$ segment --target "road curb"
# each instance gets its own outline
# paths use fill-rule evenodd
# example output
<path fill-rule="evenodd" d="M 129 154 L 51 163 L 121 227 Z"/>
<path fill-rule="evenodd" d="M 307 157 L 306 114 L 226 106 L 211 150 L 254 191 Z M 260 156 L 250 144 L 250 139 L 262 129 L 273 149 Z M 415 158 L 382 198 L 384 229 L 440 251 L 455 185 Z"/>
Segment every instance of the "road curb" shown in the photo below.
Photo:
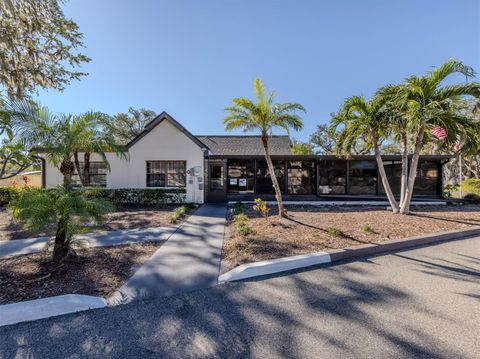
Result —
<path fill-rule="evenodd" d="M 218 281 L 219 284 L 227 282 L 235 281 L 252 278 L 289 271 L 295 269 L 307 268 L 315 265 L 332 263 L 352 259 L 406 249 L 431 244 L 447 241 L 468 238 L 474 236 L 480 235 L 480 227 L 475 227 L 470 229 L 450 231 L 386 241 L 381 243 L 367 244 L 349 247 L 341 249 L 302 255 L 286 257 L 265 261 L 249 263 L 241 265 L 219 276 Z"/>
<path fill-rule="evenodd" d="M 92 309 L 104 308 L 108 305 L 104 298 L 85 295 L 71 294 L 63 295 L 44 298 L 14 303 L 10 304 L 0 305 L 0 327 L 13 324 L 58 316 Z"/>

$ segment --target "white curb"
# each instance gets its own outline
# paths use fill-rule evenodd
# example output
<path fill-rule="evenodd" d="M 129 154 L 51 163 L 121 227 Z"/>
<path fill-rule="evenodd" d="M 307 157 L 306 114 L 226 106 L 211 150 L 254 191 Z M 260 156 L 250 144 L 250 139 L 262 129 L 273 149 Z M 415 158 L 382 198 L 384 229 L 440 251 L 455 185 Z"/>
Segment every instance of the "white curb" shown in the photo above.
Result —
<path fill-rule="evenodd" d="M 51 297 L 3 305 L 0 305 L 0 326 L 10 325 L 22 322 L 36 320 L 92 309 L 103 308 L 107 306 L 105 299 L 98 297 L 85 295 L 71 294 Z"/>
<path fill-rule="evenodd" d="M 272 274 L 295 269 L 307 267 L 320 264 L 330 263 L 331 259 L 329 254 L 325 252 L 314 253 L 294 256 L 245 264 L 239 266 L 230 271 L 223 274 L 218 278 L 218 282 L 221 283 L 254 277 Z"/>

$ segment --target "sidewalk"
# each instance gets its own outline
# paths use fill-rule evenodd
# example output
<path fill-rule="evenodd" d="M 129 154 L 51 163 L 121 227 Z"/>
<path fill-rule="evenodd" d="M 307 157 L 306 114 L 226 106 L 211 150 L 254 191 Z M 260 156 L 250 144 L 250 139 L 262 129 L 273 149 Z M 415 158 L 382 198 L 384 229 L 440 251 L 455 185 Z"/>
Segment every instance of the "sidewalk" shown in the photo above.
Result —
<path fill-rule="evenodd" d="M 83 241 L 86 247 L 99 247 L 139 243 L 145 241 L 166 241 L 175 231 L 178 227 L 158 227 L 154 228 L 134 229 L 128 230 L 106 231 L 99 232 L 75 236 L 77 239 Z M 0 258 L 18 255 L 36 253 L 44 250 L 49 237 L 39 237 L 36 238 L 0 241 Z"/>
<path fill-rule="evenodd" d="M 221 252 L 225 227 L 226 205 L 202 205 L 169 239 L 113 296 L 108 299 L 109 305 L 115 305 L 127 303 L 137 299 L 167 296 L 182 292 L 186 292 L 209 287 L 216 284 L 219 272 Z"/>

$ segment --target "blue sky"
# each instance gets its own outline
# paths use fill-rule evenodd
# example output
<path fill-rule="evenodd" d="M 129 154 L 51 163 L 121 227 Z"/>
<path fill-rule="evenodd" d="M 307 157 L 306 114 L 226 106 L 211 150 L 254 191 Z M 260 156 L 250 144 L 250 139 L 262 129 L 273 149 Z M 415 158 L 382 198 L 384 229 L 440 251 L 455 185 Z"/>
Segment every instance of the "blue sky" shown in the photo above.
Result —
<path fill-rule="evenodd" d="M 92 110 L 113 114 L 127 111 L 129 106 L 168 112 L 194 134 L 223 134 L 223 110 L 234 96 L 253 96 L 252 80 L 260 77 L 269 89 L 276 89 L 278 102 L 291 101 L 302 103 L 308 111 L 304 118 L 304 130 L 291 136 L 306 141 L 318 123 L 328 122 L 330 113 L 335 112 L 345 97 L 357 94 L 369 96 L 379 87 L 388 83 L 396 83 L 411 74 L 421 74 L 451 58 L 456 58 L 480 71 L 480 0 L 407 0 L 397 1 L 375 0 L 310 1 L 304 0 L 223 0 L 183 1 L 71 0 L 64 6 L 66 14 L 77 22 L 85 36 L 85 53 L 93 60 L 81 68 L 90 74 L 79 82 L 75 81 L 63 92 L 39 92 L 39 100 L 54 111 L 76 113 Z"/>

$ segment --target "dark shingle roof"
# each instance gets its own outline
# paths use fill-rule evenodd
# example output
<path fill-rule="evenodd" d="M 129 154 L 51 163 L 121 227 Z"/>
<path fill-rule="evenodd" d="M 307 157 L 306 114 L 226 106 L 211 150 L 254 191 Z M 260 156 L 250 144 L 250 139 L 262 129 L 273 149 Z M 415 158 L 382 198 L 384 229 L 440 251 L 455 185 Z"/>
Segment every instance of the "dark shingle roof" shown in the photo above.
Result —
<path fill-rule="evenodd" d="M 213 155 L 264 155 L 263 148 L 260 136 L 228 136 L 206 135 L 198 135 L 197 138 L 208 147 Z M 269 138 L 269 149 L 271 155 L 292 155 L 292 142 L 288 136 L 273 136 Z"/>

